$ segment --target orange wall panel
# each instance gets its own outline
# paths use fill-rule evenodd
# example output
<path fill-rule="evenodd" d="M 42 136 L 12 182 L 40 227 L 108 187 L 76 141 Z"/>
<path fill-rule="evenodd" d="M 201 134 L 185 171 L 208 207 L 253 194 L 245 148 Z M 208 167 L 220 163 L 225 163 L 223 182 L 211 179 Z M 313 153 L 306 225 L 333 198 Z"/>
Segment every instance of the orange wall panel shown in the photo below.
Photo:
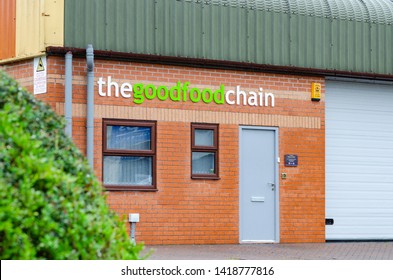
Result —
<path fill-rule="evenodd" d="M 11 58 L 15 57 L 15 47 L 16 25 L 16 0 L 0 0 L 0 56 L 0 60 L 3 59 Z"/>

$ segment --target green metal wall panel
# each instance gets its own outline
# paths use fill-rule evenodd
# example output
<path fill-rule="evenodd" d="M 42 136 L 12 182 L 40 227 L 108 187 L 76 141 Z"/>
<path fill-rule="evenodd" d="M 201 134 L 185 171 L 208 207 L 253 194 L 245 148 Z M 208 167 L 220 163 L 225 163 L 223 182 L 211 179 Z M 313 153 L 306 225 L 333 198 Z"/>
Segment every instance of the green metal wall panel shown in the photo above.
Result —
<path fill-rule="evenodd" d="M 385 74 L 393 75 L 393 1 L 387 0 L 209 0 L 65 0 L 65 46 L 83 48 L 91 42 L 95 49 L 170 56 L 212 59 L 263 64 Z"/>

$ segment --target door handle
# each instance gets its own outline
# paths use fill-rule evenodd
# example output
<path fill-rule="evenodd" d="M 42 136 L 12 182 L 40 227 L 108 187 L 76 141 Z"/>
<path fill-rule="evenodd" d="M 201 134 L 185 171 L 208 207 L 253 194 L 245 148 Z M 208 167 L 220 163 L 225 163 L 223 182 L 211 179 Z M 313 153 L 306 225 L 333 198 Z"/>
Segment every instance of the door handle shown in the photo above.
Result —
<path fill-rule="evenodd" d="M 272 189 L 273 192 L 275 189 L 275 183 L 269 182 L 268 184 Z"/>

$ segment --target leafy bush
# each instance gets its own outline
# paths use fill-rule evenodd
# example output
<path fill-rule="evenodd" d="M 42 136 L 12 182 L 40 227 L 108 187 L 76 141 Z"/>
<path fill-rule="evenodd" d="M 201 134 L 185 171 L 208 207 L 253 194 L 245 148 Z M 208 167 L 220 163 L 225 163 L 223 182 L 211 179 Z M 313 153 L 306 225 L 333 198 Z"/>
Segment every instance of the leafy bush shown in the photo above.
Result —
<path fill-rule="evenodd" d="M 0 71 L 0 243 L 0 259 L 137 259 L 142 246 L 132 245 L 127 234 L 125 225 L 107 206 L 100 184 L 89 167 L 84 157 L 64 132 L 64 121 L 51 110 L 49 106 L 37 100 L 23 89 L 13 80 Z"/>

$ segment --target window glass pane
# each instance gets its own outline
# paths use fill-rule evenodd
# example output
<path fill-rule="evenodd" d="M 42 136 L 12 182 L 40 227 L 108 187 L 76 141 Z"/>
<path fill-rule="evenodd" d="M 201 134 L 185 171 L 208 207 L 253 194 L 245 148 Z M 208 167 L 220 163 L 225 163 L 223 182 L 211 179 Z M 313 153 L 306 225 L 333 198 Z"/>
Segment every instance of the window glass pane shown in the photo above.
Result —
<path fill-rule="evenodd" d="M 196 129 L 195 130 L 195 146 L 214 146 L 214 130 Z"/>
<path fill-rule="evenodd" d="M 104 184 L 122 186 L 133 185 L 148 186 L 152 185 L 152 157 L 145 157 L 123 156 L 104 156 Z"/>
<path fill-rule="evenodd" d="M 215 153 L 197 152 L 192 152 L 192 174 L 214 174 L 215 170 Z"/>
<path fill-rule="evenodd" d="M 107 149 L 130 150 L 151 150 L 151 127 L 123 126 L 107 126 Z"/>

